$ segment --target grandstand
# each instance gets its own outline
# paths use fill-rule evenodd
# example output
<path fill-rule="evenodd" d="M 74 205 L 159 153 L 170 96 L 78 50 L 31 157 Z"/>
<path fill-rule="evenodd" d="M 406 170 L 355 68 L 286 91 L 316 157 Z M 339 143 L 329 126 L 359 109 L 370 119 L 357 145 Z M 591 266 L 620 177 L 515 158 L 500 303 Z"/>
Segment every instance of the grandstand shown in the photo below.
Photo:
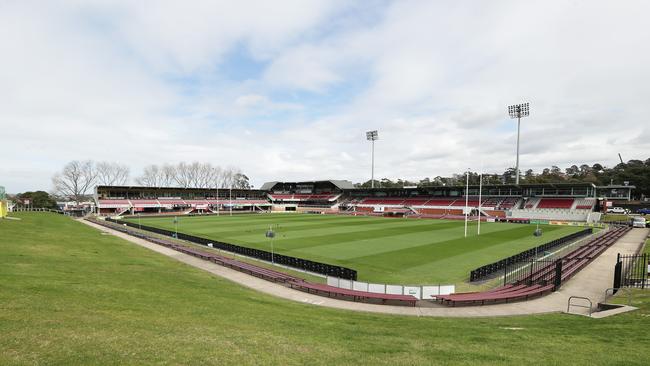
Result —
<path fill-rule="evenodd" d="M 265 192 L 258 190 L 236 189 L 215 189 L 166 187 L 116 186 L 96 186 L 94 194 L 98 215 L 150 214 L 179 214 L 212 213 L 227 210 L 231 210 L 239 212 L 260 211 L 269 210 L 271 206 L 266 197 Z"/>
<path fill-rule="evenodd" d="M 466 198 L 464 186 L 421 187 L 413 188 L 359 189 L 347 192 L 346 199 L 340 206 L 342 210 L 378 214 L 398 208 L 409 210 L 410 215 L 424 217 L 442 217 L 451 218 L 464 214 L 465 206 L 473 215 L 488 218 L 499 218 L 516 220 L 533 219 L 580 221 L 596 221 L 600 216 L 593 211 L 601 207 L 597 198 L 595 186 L 589 183 L 564 183 L 558 184 L 484 185 L 479 199 L 479 185 L 468 187 L 468 194 Z"/>
<path fill-rule="evenodd" d="M 215 189 L 121 186 L 98 186 L 94 192 L 99 215 L 148 214 L 197 214 L 213 213 L 225 210 L 243 212 L 291 211 L 319 213 L 332 213 L 439 218 L 461 218 L 466 210 L 475 218 L 513 221 L 530 220 L 551 220 L 593 222 L 599 221 L 601 211 L 607 206 L 608 198 L 599 197 L 597 187 L 590 183 L 522 184 L 484 185 L 479 199 L 479 185 L 468 186 L 468 197 L 464 186 L 448 186 L 385 188 L 355 188 L 350 181 L 343 180 L 324 180 L 318 181 L 283 182 L 274 181 L 266 183 L 258 190 L 232 189 Z"/>
<path fill-rule="evenodd" d="M 345 194 L 355 189 L 351 182 L 344 180 L 324 180 L 322 181 L 288 182 L 268 182 L 261 186 L 261 190 L 265 191 L 270 202 L 272 202 L 274 211 L 328 212 L 337 212 L 339 203 Z"/>

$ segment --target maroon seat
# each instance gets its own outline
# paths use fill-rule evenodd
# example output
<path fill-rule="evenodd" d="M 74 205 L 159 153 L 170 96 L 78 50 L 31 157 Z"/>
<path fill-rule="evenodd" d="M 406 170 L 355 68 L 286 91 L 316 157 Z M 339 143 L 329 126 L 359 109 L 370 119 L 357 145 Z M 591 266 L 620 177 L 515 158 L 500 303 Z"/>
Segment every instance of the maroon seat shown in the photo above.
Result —
<path fill-rule="evenodd" d="M 487 303 L 506 302 L 519 301 L 542 295 L 553 290 L 554 284 L 549 284 L 544 286 L 536 285 L 520 287 L 515 290 L 496 293 L 478 293 L 472 296 L 461 296 L 462 294 L 447 296 L 443 302 L 450 306 L 463 305 L 469 305 L 477 303 L 483 305 Z"/>
<path fill-rule="evenodd" d="M 555 277 L 556 267 L 555 263 L 549 263 L 534 271 L 525 278 L 512 284 L 481 292 L 473 292 L 436 296 L 436 300 L 444 304 L 454 306 L 458 305 L 481 304 L 502 301 L 508 302 L 528 299 L 535 296 L 540 296 L 553 290 L 555 286 Z M 573 250 L 561 258 L 562 264 L 562 274 L 560 282 L 566 281 L 577 273 L 629 231 L 629 227 L 613 228 L 597 238 L 592 238 L 583 245 Z"/>
<path fill-rule="evenodd" d="M 330 296 L 335 296 L 351 297 L 355 301 L 365 301 L 371 299 L 380 300 L 383 304 L 387 301 L 393 301 L 407 303 L 408 305 L 415 306 L 417 301 L 416 297 L 409 295 L 385 294 L 346 289 L 336 287 L 323 284 L 318 284 L 302 281 L 298 282 L 289 282 L 290 287 L 305 290 L 311 293 L 311 291 L 327 293 Z"/>

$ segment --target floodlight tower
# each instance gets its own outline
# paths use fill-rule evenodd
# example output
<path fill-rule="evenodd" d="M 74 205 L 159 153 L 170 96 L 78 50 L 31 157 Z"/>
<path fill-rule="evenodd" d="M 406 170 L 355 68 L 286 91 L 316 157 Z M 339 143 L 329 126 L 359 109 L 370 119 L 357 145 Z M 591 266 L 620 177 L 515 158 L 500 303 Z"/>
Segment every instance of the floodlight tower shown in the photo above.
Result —
<path fill-rule="evenodd" d="M 372 161 L 371 166 L 372 164 L 371 173 L 371 188 L 374 188 L 374 149 L 375 141 L 378 140 L 378 131 L 376 130 L 372 130 L 374 131 L 370 131 L 366 132 L 366 134 L 367 140 L 372 142 Z"/>
<path fill-rule="evenodd" d="M 517 145 L 516 168 L 516 184 L 519 184 L 520 169 L 519 169 L 520 131 L 520 124 L 521 118 L 529 116 L 529 103 L 528 102 L 509 106 L 508 109 L 509 114 L 512 119 L 518 119 L 517 132 Z"/>

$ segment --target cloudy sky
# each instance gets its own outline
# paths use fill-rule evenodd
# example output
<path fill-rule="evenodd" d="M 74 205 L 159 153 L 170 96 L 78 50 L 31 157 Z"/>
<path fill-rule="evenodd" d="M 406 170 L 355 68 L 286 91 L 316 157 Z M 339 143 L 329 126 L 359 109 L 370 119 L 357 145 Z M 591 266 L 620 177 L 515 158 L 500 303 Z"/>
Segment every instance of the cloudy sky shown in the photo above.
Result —
<path fill-rule="evenodd" d="M 499 172 L 514 164 L 516 122 L 507 118 L 507 104 L 531 102 L 531 116 L 523 121 L 521 169 L 576 163 L 615 165 L 619 151 L 625 160 L 650 158 L 650 30 L 648 1 L 358 1 L 307 0 L 251 1 L 4 1 L 0 1 L 0 183 L 10 192 L 51 188 L 50 177 L 71 159 L 111 160 L 129 165 L 135 177 L 146 164 L 197 160 L 242 168 L 256 187 L 269 180 L 348 179 L 355 182 L 370 179 L 370 146 L 364 132 L 376 128 L 381 136 L 376 146 L 376 177 L 417 179 L 444 175 L 470 168 Z"/>

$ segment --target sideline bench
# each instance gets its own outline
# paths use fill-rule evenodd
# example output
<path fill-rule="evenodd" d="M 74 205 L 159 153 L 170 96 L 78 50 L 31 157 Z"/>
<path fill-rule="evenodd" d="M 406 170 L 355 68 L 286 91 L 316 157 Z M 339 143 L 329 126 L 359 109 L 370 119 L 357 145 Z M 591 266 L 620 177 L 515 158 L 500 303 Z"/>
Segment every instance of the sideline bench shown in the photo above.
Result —
<path fill-rule="evenodd" d="M 290 282 L 288 283 L 291 288 L 296 288 L 310 293 L 314 292 L 315 294 L 322 293 L 326 293 L 330 297 L 344 297 L 351 298 L 355 301 L 368 302 L 368 300 L 379 300 L 382 304 L 386 304 L 389 301 L 394 301 L 398 303 L 405 303 L 411 306 L 415 306 L 418 299 L 413 296 L 409 295 L 385 294 L 368 292 L 355 290 L 345 289 L 323 284 L 316 284 L 302 281 L 304 282 Z"/>
<path fill-rule="evenodd" d="M 436 301 L 449 306 L 495 303 L 500 302 L 509 302 L 525 300 L 554 291 L 555 287 L 554 281 L 555 277 L 555 264 L 551 263 L 540 268 L 527 277 L 516 282 L 487 291 L 450 294 L 435 296 Z M 561 258 L 562 264 L 562 273 L 560 283 L 564 282 L 577 273 L 617 241 L 621 237 L 631 230 L 629 227 L 617 227 L 596 238 L 592 238 L 584 245 L 570 252 Z"/>
<path fill-rule="evenodd" d="M 436 296 L 436 300 L 446 305 L 456 306 L 459 305 L 473 305 L 479 303 L 484 306 L 486 303 L 509 302 L 527 300 L 531 298 L 544 295 L 552 291 L 554 286 L 553 284 L 542 286 L 543 285 L 524 286 L 526 285 L 515 286 L 511 289 L 503 289 L 493 292 L 483 292 L 471 294 L 466 294 L 462 293 L 458 294 Z"/>

